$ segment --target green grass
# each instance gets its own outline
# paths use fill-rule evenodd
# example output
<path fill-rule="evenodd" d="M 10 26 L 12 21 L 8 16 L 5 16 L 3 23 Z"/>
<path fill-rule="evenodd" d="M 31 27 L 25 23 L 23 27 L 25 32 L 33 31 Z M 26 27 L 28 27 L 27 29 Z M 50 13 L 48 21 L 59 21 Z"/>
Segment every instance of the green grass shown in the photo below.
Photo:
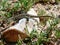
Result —
<path fill-rule="evenodd" d="M 43 10 L 41 8 L 38 12 L 38 15 L 45 15 L 47 13 Z"/>
<path fill-rule="evenodd" d="M 56 37 L 56 38 L 60 38 L 60 30 L 56 30 L 56 35 L 55 33 Z"/>

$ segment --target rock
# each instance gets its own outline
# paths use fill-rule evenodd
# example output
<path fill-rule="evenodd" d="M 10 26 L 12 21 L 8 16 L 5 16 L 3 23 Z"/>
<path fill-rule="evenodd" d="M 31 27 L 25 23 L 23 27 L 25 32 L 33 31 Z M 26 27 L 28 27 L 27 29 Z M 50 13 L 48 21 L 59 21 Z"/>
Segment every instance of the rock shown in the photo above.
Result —
<path fill-rule="evenodd" d="M 2 38 L 6 40 L 8 42 L 18 42 L 16 41 L 20 38 L 18 36 L 19 34 L 22 40 L 27 37 L 29 37 L 29 33 L 28 35 L 26 31 L 26 27 L 27 25 L 27 30 L 30 34 L 33 29 L 35 24 L 35 26 L 38 26 L 36 24 L 37 22 L 35 20 L 39 21 L 39 18 L 33 18 L 36 20 L 30 19 L 29 20 L 27 24 L 26 21 L 27 23 L 26 18 L 22 18 L 24 19 L 19 20 L 19 22 L 13 26 L 12 26 L 4 31 L 2 33 Z M 37 16 L 37 14 L 34 10 L 33 8 L 31 9 L 29 10 L 31 11 L 26 12 L 31 15 Z M 35 28 L 36 28 L 37 27 L 35 27 Z"/>
<path fill-rule="evenodd" d="M 30 11 L 27 12 L 27 14 L 35 16 L 37 16 L 37 12 L 32 8 L 31 7 Z M 39 23 L 39 18 L 33 18 L 36 19 Z"/>
<path fill-rule="evenodd" d="M 17 30 L 18 29 L 8 29 L 10 30 L 5 30 L 2 34 L 2 38 L 5 39 L 6 42 L 17 42 L 19 38 L 18 35 L 20 35 L 21 39 L 23 39 L 29 36 L 27 34 Z"/>

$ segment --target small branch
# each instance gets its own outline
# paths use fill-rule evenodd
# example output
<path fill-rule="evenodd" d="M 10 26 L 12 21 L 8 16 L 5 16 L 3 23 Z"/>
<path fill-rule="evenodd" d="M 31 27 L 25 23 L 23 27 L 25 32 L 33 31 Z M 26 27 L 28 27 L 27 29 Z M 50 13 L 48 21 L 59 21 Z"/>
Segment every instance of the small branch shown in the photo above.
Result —
<path fill-rule="evenodd" d="M 0 32 L 2 32 L 9 28 L 10 27 L 12 26 L 9 26 L 7 27 L 3 29 L 2 28 Z"/>
<path fill-rule="evenodd" d="M 26 14 L 19 14 L 18 16 L 14 16 L 16 17 L 27 18 L 35 18 L 46 17 L 55 18 L 51 16 L 37 16 Z"/>
<path fill-rule="evenodd" d="M 34 16 L 27 14 L 20 14 L 14 17 L 9 18 L 8 20 L 13 19 L 17 19 L 18 18 L 20 19 L 25 18 L 29 18 L 27 19 L 32 18 L 37 18 L 46 17 L 55 18 L 51 16 Z M 9 26 L 5 28 L 0 31 L 2 32 L 12 26 Z"/>

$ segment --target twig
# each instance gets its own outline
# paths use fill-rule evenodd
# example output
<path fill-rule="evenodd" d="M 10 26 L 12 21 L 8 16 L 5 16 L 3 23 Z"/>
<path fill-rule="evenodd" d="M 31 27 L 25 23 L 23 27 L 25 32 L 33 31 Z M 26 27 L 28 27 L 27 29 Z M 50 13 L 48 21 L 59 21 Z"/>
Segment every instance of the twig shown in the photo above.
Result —
<path fill-rule="evenodd" d="M 37 16 L 26 14 L 19 14 L 18 16 L 14 16 L 16 17 L 27 18 L 35 18 L 46 17 L 55 18 L 51 16 Z"/>
<path fill-rule="evenodd" d="M 7 26 L 7 27 L 3 29 L 2 28 L 0 32 L 2 32 L 9 28 L 10 27 L 12 26 Z"/>
<path fill-rule="evenodd" d="M 51 16 L 34 16 L 27 14 L 20 14 L 14 17 L 8 18 L 8 20 L 16 18 L 21 18 L 19 19 L 25 18 L 29 18 L 27 19 L 32 18 L 37 18 L 46 17 L 55 18 Z M 2 32 L 8 28 L 12 26 L 9 26 L 5 28 L 0 31 Z"/>

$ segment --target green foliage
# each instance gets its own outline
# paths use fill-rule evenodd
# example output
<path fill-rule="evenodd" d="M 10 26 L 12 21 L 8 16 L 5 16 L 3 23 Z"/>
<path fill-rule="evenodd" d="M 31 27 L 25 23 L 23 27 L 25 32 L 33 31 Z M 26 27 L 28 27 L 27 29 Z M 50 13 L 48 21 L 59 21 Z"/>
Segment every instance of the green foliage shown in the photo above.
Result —
<path fill-rule="evenodd" d="M 11 17 L 13 12 L 17 11 L 20 7 L 20 3 L 19 2 L 13 3 L 12 10 L 11 8 L 11 4 L 9 4 L 8 0 L 2 0 L 2 2 L 0 4 L 0 11 L 4 11 L 7 12 L 3 15 L 9 18 Z"/>
<path fill-rule="evenodd" d="M 32 38 L 36 38 L 38 33 L 36 30 L 33 30 L 30 34 L 31 39 Z"/>
<path fill-rule="evenodd" d="M 25 11 L 26 12 L 32 7 L 35 2 L 40 1 L 38 0 L 19 0 L 21 4 L 21 9 Z"/>
<path fill-rule="evenodd" d="M 20 40 L 19 39 L 16 45 L 22 45 L 22 41 Z"/>
<path fill-rule="evenodd" d="M 44 41 L 49 42 L 49 39 L 47 38 L 47 34 L 48 33 L 44 32 L 41 31 L 39 35 L 38 32 L 34 30 L 31 32 L 31 36 L 29 37 L 33 37 L 30 39 L 35 38 L 37 38 L 37 41 L 32 42 L 32 45 L 39 45 L 43 44 Z"/>
<path fill-rule="evenodd" d="M 25 30 L 26 34 L 30 35 L 26 24 Z"/>
<path fill-rule="evenodd" d="M 8 12 L 4 15 L 8 18 L 9 18 L 13 15 L 11 15 L 10 12 Z"/>
<path fill-rule="evenodd" d="M 19 0 L 16 2 L 11 4 L 13 4 L 12 8 L 11 5 L 9 2 L 9 0 L 2 0 L 0 4 L 0 11 L 4 11 L 8 12 L 4 15 L 6 15 L 6 17 L 10 18 L 14 12 L 19 10 L 19 9 L 25 12 L 26 12 L 35 4 L 33 3 L 40 1 L 38 0 Z"/>
<path fill-rule="evenodd" d="M 46 12 L 44 10 L 40 9 L 38 12 L 38 15 L 45 15 Z"/>
<path fill-rule="evenodd" d="M 50 21 L 49 22 L 51 26 L 54 26 L 58 24 L 59 22 L 58 18 L 56 18 Z"/>
<path fill-rule="evenodd" d="M 16 11 L 18 11 L 19 7 L 20 9 L 21 4 L 19 2 L 15 2 L 17 3 L 14 3 L 14 5 L 10 11 L 12 13 Z"/>
<path fill-rule="evenodd" d="M 60 0 L 55 0 L 56 3 L 59 3 L 60 1 Z"/>
<path fill-rule="evenodd" d="M 18 40 L 16 45 L 22 45 L 22 41 L 23 42 L 20 36 L 21 35 L 18 35 L 19 39 L 20 40 Z"/>
<path fill-rule="evenodd" d="M 55 32 L 56 38 L 60 38 L 60 30 L 56 30 L 56 34 Z"/>
<path fill-rule="evenodd" d="M 10 5 L 7 2 L 8 0 L 2 0 L 2 2 L 0 3 L 0 11 L 2 11 L 2 12 L 8 8 L 9 8 Z M 9 14 L 10 13 L 5 11 L 5 14 L 3 14 L 5 17 L 10 17 L 11 16 L 11 14 Z M 9 14 L 9 15 L 8 14 Z"/>
<path fill-rule="evenodd" d="M 47 37 L 47 33 L 45 32 L 40 32 L 40 34 L 38 36 L 38 41 L 37 39 L 38 43 L 37 41 L 38 45 L 44 44 L 43 43 L 44 41 L 49 42 L 49 39 Z"/>
<path fill-rule="evenodd" d="M 8 4 L 8 0 L 2 0 L 2 2 L 0 4 L 0 10 L 7 10 L 5 9 L 9 8 L 10 5 Z"/>

